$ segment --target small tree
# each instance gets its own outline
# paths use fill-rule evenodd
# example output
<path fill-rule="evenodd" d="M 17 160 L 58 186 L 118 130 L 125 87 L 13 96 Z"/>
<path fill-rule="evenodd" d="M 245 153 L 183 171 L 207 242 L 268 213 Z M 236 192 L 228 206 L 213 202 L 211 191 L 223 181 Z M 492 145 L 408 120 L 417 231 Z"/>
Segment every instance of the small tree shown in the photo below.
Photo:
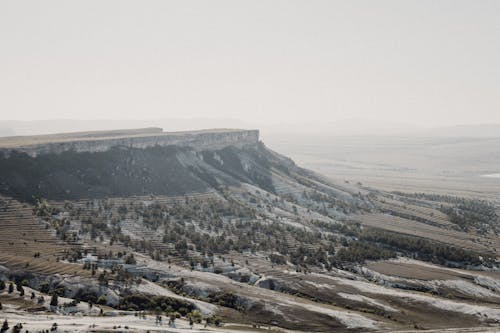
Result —
<path fill-rule="evenodd" d="M 97 300 L 97 304 L 104 305 L 107 303 L 106 297 L 104 295 L 100 295 L 98 299 Z"/>
<path fill-rule="evenodd" d="M 14 286 L 12 282 L 9 284 L 8 291 L 8 293 L 11 294 L 14 290 Z"/>
<path fill-rule="evenodd" d="M 5 282 L 2 280 L 0 280 L 0 291 L 4 290 L 6 287 Z"/>
<path fill-rule="evenodd" d="M 57 294 L 54 293 L 51 298 L 50 305 L 53 306 L 58 306 L 58 298 Z"/>
<path fill-rule="evenodd" d="M 48 293 L 50 291 L 50 287 L 48 282 L 45 281 L 40 284 L 40 291 L 43 293 Z"/>
<path fill-rule="evenodd" d="M 198 310 L 193 310 L 190 314 L 189 312 L 189 317 L 192 318 L 195 323 L 201 323 L 202 321 L 202 315 L 200 311 Z"/>
<path fill-rule="evenodd" d="M 2 331 L 2 333 L 7 331 L 9 328 L 9 326 L 7 320 L 4 320 L 3 324 L 0 330 L 1 333 Z"/>
<path fill-rule="evenodd" d="M 21 331 L 23 327 L 21 323 L 19 323 L 15 325 L 12 330 L 13 333 L 21 333 Z"/>
<path fill-rule="evenodd" d="M 126 258 L 125 263 L 126 264 L 136 264 L 136 260 L 133 255 L 134 254 L 131 254 Z"/>

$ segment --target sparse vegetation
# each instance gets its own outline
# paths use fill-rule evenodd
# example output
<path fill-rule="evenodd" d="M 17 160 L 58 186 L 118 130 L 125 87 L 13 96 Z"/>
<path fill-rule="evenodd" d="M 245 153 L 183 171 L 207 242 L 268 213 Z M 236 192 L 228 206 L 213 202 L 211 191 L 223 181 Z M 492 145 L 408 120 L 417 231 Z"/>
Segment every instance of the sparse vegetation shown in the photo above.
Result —
<path fill-rule="evenodd" d="M 184 316 L 196 309 L 195 308 L 194 305 L 188 302 L 173 298 L 169 297 L 157 296 L 153 296 L 153 297 L 140 294 L 127 294 L 120 300 L 120 304 L 118 306 L 119 309 L 128 310 L 143 311 L 145 310 L 154 311 L 159 308 L 162 312 L 171 313 L 177 312 Z"/>

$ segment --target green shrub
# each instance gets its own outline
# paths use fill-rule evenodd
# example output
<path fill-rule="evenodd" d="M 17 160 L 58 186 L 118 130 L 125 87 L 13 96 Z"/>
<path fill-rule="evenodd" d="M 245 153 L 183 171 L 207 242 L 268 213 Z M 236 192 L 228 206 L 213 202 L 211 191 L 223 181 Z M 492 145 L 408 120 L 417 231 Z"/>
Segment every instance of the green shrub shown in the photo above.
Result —
<path fill-rule="evenodd" d="M 104 295 L 100 295 L 98 298 L 96 303 L 101 305 L 105 305 L 107 302 L 107 300 L 105 296 Z"/>

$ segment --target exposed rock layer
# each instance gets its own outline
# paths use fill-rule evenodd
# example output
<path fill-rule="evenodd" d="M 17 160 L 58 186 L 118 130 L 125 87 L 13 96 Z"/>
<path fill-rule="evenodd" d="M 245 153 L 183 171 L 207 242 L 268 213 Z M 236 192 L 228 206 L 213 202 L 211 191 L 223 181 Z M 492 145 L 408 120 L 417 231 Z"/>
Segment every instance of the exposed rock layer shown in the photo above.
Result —
<path fill-rule="evenodd" d="M 188 146 L 198 150 L 206 150 L 219 149 L 229 146 L 234 146 L 239 148 L 257 145 L 259 138 L 259 130 L 239 130 L 219 129 L 199 131 L 179 132 L 163 132 L 158 128 L 146 128 L 148 129 L 104 131 L 35 136 L 19 137 L 9 137 L 0 139 L 0 151 L 9 154 L 13 151 L 23 152 L 33 157 L 42 154 L 56 153 L 57 154 L 68 151 L 83 152 L 98 152 L 109 151 L 112 147 L 145 148 L 159 146 L 163 147 L 172 145 L 184 147 Z"/>

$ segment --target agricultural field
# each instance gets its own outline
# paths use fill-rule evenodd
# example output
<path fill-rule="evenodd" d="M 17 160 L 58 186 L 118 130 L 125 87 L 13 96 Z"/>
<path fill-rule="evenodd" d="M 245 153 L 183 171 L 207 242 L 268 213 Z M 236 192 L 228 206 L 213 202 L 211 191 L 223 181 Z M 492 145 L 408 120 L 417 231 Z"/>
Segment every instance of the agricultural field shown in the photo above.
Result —
<path fill-rule="evenodd" d="M 500 179 L 486 176 L 499 173 L 500 157 L 497 152 L 500 141 L 497 135 L 493 137 L 469 137 L 457 135 L 453 137 L 416 135 L 396 136 L 381 135 L 352 136 L 320 135 L 268 135 L 266 141 L 270 147 L 292 158 L 302 166 L 320 173 L 337 181 L 356 183 L 359 182 L 374 189 L 412 193 L 430 193 L 489 200 L 500 203 Z"/>

